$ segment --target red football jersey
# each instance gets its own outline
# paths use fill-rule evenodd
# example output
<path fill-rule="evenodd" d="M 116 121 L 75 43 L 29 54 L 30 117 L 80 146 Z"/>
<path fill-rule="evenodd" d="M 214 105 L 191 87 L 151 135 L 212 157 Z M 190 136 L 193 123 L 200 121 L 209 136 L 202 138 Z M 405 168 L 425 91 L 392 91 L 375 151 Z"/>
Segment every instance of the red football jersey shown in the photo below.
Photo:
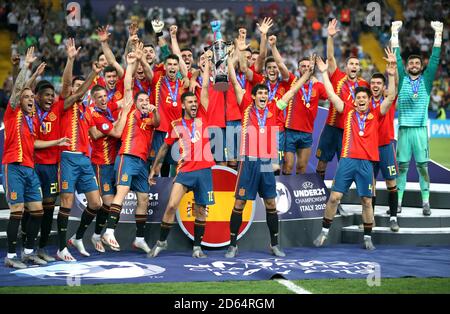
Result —
<path fill-rule="evenodd" d="M 379 122 L 379 139 L 378 146 L 382 146 L 387 145 L 395 138 L 394 125 L 395 113 L 396 107 L 395 109 L 397 99 L 395 99 L 388 112 L 384 116 L 382 115 Z M 384 98 L 380 98 L 378 102 L 371 98 L 370 103 L 371 101 L 371 107 L 374 108 L 379 107 L 382 102 Z"/>
<path fill-rule="evenodd" d="M 309 133 L 313 133 L 314 124 L 317 114 L 319 100 L 323 100 L 327 99 L 327 95 L 324 86 L 321 82 L 314 82 L 310 81 L 303 86 L 289 103 L 287 108 L 287 114 L 285 127 L 294 130 Z M 309 102 L 304 99 L 308 98 L 310 91 L 310 86 L 312 86 Z M 307 95 L 305 97 L 304 91 Z"/>
<path fill-rule="evenodd" d="M 260 128 L 258 121 L 257 114 L 263 121 L 266 110 L 257 109 L 251 96 L 246 93 L 242 100 L 241 107 L 243 111 L 242 116 L 241 149 L 240 156 L 246 156 L 264 158 L 276 158 L 278 153 L 277 131 L 279 131 L 279 123 L 282 113 L 277 107 L 274 101 L 269 102 L 266 107 L 267 109 L 267 116 L 264 128 Z"/>
<path fill-rule="evenodd" d="M 106 111 L 102 111 L 95 107 L 92 113 L 92 125 L 94 126 L 101 132 L 107 136 L 100 138 L 96 140 L 92 140 L 92 155 L 91 160 L 93 164 L 100 165 L 109 165 L 114 164 L 118 152 L 119 140 L 120 139 L 107 135 L 112 131 L 113 127 L 113 123 L 117 120 L 118 115 L 117 104 L 115 103 L 109 103 Z"/>
<path fill-rule="evenodd" d="M 230 81 L 228 90 L 225 92 L 226 112 L 226 121 L 232 121 L 241 120 L 241 111 L 238 103 L 236 97 L 235 93 L 234 88 L 231 82 Z"/>
<path fill-rule="evenodd" d="M 153 116 L 151 112 L 148 117 L 142 117 L 141 113 L 136 109 L 132 109 L 128 115 L 126 124 L 123 132 L 121 138 L 122 143 L 119 151 L 119 155 L 127 154 L 135 156 L 140 158 L 145 161 L 146 161 L 150 151 L 154 128 L 152 124 Z"/>
<path fill-rule="evenodd" d="M 355 102 L 353 98 L 352 93 L 357 86 L 363 86 L 369 88 L 369 84 L 363 79 L 359 77 L 356 82 L 349 80 L 347 75 L 338 68 L 337 68 L 334 73 L 330 76 L 330 80 L 333 86 L 335 92 L 344 102 L 349 101 Z M 326 124 L 337 127 L 342 129 L 344 121 L 343 120 L 342 115 L 338 113 L 331 101 L 330 105 L 327 119 Z"/>
<path fill-rule="evenodd" d="M 34 151 L 35 129 L 36 122 L 34 116 L 26 116 L 19 105 L 13 110 L 8 102 L 7 108 L 3 118 L 5 127 L 4 132 L 4 142 L 2 164 L 16 163 L 20 163 L 20 165 L 34 168 Z"/>
<path fill-rule="evenodd" d="M 77 102 L 63 112 L 61 123 L 60 127 L 61 137 L 66 137 L 70 139 L 71 145 L 69 146 L 62 146 L 62 151 L 81 152 L 87 156 L 90 156 L 90 140 L 88 130 L 90 126 L 91 112 L 82 102 Z"/>
<path fill-rule="evenodd" d="M 199 106 L 199 108 L 197 116 L 198 118 L 202 117 L 204 119 L 208 117 L 208 120 L 202 120 L 206 121 L 209 126 L 214 127 L 219 127 L 223 128 L 226 127 L 225 114 L 225 92 L 218 91 L 214 89 L 214 85 L 211 81 L 208 89 L 209 95 L 208 112 L 207 116 L 203 106 L 201 106 L 201 88 L 196 88 L 195 93 Z M 197 80 L 200 86 L 202 85 L 202 79 L 200 76 Z"/>
<path fill-rule="evenodd" d="M 199 118 L 186 120 L 181 118 L 171 122 L 170 128 L 167 139 L 165 137 L 165 142 L 169 145 L 173 145 L 178 139 L 180 147 L 180 158 L 177 169 L 177 172 L 189 172 L 209 168 L 215 165 L 214 158 L 212 154 L 209 139 L 208 125 L 205 119 Z"/>
<path fill-rule="evenodd" d="M 48 113 L 40 109 L 37 104 L 35 104 L 36 128 L 35 126 L 36 134 L 36 139 L 46 141 L 61 139 L 60 129 L 61 121 L 64 111 L 64 98 L 59 97 L 58 101 L 54 102 Z M 36 149 L 34 155 L 35 163 L 40 164 L 57 164 L 60 160 L 60 156 L 61 148 L 58 146 L 54 146 L 43 149 Z"/>
<path fill-rule="evenodd" d="M 152 89 L 154 92 L 151 99 L 151 103 L 156 105 L 160 115 L 160 126 L 156 129 L 163 132 L 168 132 L 170 128 L 170 122 L 181 118 L 182 114 L 182 107 L 181 96 L 184 91 L 181 80 L 177 79 L 174 81 L 169 80 L 164 74 L 164 72 L 156 72 L 152 82 Z M 176 95 L 176 100 L 172 99 L 167 83 L 169 84 L 171 91 L 174 96 Z"/>
<path fill-rule="evenodd" d="M 378 136 L 379 120 L 381 116 L 380 107 L 372 108 L 369 105 L 369 110 L 364 114 L 358 113 L 354 107 L 353 102 L 350 100 L 345 102 L 343 114 L 344 120 L 344 132 L 343 136 L 341 158 L 351 158 L 375 161 L 379 161 Z M 363 126 L 363 130 L 360 129 L 360 122 Z M 361 122 L 357 120 L 359 115 Z M 367 117 L 364 123 L 364 117 Z"/>

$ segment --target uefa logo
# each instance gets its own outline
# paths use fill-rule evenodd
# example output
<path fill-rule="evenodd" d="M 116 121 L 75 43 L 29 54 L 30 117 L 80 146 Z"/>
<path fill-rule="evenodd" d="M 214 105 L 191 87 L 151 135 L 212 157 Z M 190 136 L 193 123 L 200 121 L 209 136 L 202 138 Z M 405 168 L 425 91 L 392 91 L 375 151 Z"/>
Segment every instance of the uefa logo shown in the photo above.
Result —
<path fill-rule="evenodd" d="M 291 195 L 288 189 L 284 184 L 280 182 L 276 182 L 276 190 L 277 194 L 276 199 L 276 206 L 278 214 L 283 214 L 289 211 L 289 210 L 291 206 Z"/>

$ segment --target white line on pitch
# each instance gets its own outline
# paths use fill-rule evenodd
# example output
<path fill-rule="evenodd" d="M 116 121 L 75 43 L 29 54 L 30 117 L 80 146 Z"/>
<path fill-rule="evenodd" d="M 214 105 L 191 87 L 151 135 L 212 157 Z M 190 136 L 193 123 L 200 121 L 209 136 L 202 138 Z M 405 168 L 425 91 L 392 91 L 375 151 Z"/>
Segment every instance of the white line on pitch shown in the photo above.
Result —
<path fill-rule="evenodd" d="M 311 292 L 299 286 L 288 280 L 284 279 L 275 279 L 275 281 L 276 281 L 287 288 L 289 290 L 297 294 L 312 294 Z"/>

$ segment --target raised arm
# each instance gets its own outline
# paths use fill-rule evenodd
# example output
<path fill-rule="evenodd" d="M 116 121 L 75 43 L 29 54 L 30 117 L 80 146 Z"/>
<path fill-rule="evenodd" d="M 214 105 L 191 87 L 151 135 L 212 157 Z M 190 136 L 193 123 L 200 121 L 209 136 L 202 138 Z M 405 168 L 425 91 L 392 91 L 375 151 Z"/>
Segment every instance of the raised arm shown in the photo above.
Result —
<path fill-rule="evenodd" d="M 126 45 L 122 63 L 124 68 L 126 68 L 126 56 L 127 56 L 129 52 L 131 52 L 133 47 L 139 42 L 139 38 L 137 34 L 139 29 L 138 30 L 138 25 L 135 23 L 131 23 L 128 28 L 129 36 Z"/>
<path fill-rule="evenodd" d="M 170 52 L 162 31 L 164 27 L 164 22 L 161 20 L 159 20 L 155 19 L 157 20 L 152 20 L 151 24 L 156 36 L 157 43 L 160 48 L 160 62 L 164 62 L 166 59 L 170 54 Z"/>
<path fill-rule="evenodd" d="M 26 88 L 30 88 L 31 89 L 36 79 L 43 74 L 46 66 L 46 62 L 42 62 L 36 69 L 35 71 L 30 78 L 26 83 L 24 87 Z"/>
<path fill-rule="evenodd" d="M 140 62 L 143 68 L 144 74 L 149 81 L 151 82 L 153 78 L 154 73 L 151 67 L 148 63 L 144 54 L 144 44 L 140 41 L 135 47 L 134 52 L 138 61 L 139 62 Z"/>
<path fill-rule="evenodd" d="M 383 101 L 380 105 L 380 111 L 383 116 L 387 113 L 396 97 L 396 74 L 397 70 L 396 61 L 396 57 L 392 51 L 389 47 L 385 49 L 385 51 L 387 57 L 383 58 L 388 62 L 386 69 L 388 76 L 388 92 L 387 97 L 385 97 Z"/>
<path fill-rule="evenodd" d="M 269 37 L 269 44 L 271 48 L 272 52 L 272 54 L 278 67 L 283 80 L 285 81 L 289 80 L 290 73 L 288 69 L 284 63 L 276 45 L 277 38 L 274 34 Z"/>
<path fill-rule="evenodd" d="M 28 70 L 28 67 L 37 59 L 34 55 L 34 48 L 33 46 L 29 48 L 28 48 L 23 66 L 18 75 L 14 84 L 10 100 L 10 105 L 12 109 L 15 109 L 19 100 L 21 91 L 25 87 L 26 81 L 26 74 Z"/>
<path fill-rule="evenodd" d="M 235 69 L 235 65 L 236 65 L 239 52 L 235 49 L 233 53 L 231 53 L 230 57 L 228 60 L 228 71 L 229 77 L 233 86 L 238 104 L 240 104 L 242 101 L 245 91 L 240 85 L 237 79 Z"/>
<path fill-rule="evenodd" d="M 337 27 L 337 21 L 338 20 L 334 19 L 333 20 L 329 22 L 328 27 L 327 48 L 327 55 L 328 71 L 330 74 L 334 73 L 337 68 L 337 64 L 334 55 L 334 41 L 333 37 L 340 31 Z"/>
<path fill-rule="evenodd" d="M 286 105 L 297 93 L 302 86 L 310 79 L 313 74 L 314 70 L 314 65 L 316 56 L 314 55 L 310 57 L 310 65 L 308 71 L 306 71 L 302 77 L 285 93 L 281 99 L 282 103 L 281 102 L 281 107 L 286 107 Z"/>
<path fill-rule="evenodd" d="M 133 91 L 132 80 L 133 74 L 137 66 L 137 61 L 138 63 L 137 57 L 135 53 L 132 52 L 127 55 L 127 65 L 126 72 L 124 80 L 124 100 L 125 104 L 132 102 L 133 102 Z"/>
<path fill-rule="evenodd" d="M 200 101 L 202 106 L 204 107 L 205 111 L 207 111 L 209 104 L 209 90 L 210 78 L 209 80 L 210 74 L 210 67 L 212 56 L 212 52 L 213 51 L 209 50 L 205 53 L 206 61 L 204 70 L 202 74 L 202 85 L 200 97 Z"/>
<path fill-rule="evenodd" d="M 434 29 L 435 33 L 434 43 L 431 56 L 430 56 L 428 64 L 423 74 L 427 90 L 431 95 L 432 86 L 433 88 L 433 83 L 439 64 L 440 55 L 441 51 L 442 37 L 443 27 L 443 23 L 438 21 L 432 21 L 430 26 Z"/>
<path fill-rule="evenodd" d="M 187 67 L 182 57 L 180 48 L 179 47 L 177 39 L 177 27 L 176 25 L 172 25 L 169 29 L 171 40 L 172 46 L 172 50 L 173 54 L 177 55 L 179 59 L 180 73 L 181 73 L 183 77 L 187 77 L 188 73 Z"/>
<path fill-rule="evenodd" d="M 329 99 L 334 105 L 337 111 L 340 113 L 344 110 L 344 103 L 340 98 L 334 91 L 334 89 L 328 76 L 328 59 L 326 63 L 322 62 L 324 61 L 320 57 L 316 58 L 316 63 L 320 72 L 321 72 L 323 76 L 324 86 L 326 90 Z"/>
<path fill-rule="evenodd" d="M 106 59 L 107 59 L 108 63 L 112 66 L 117 70 L 117 74 L 119 78 L 123 77 L 124 73 L 124 71 L 121 65 L 117 62 L 115 57 L 112 51 L 109 46 L 108 41 L 110 34 L 108 31 L 109 24 L 105 27 L 99 27 L 97 30 L 98 36 L 101 43 L 101 47 Z"/>
<path fill-rule="evenodd" d="M 261 24 L 257 24 L 257 26 L 261 34 L 260 47 L 259 49 L 260 53 L 257 58 L 255 62 L 255 70 L 257 73 L 261 73 L 263 69 L 264 65 L 264 60 L 266 59 L 267 55 L 267 34 L 269 30 L 273 25 L 273 22 L 271 18 L 267 17 L 266 17 Z"/>
<path fill-rule="evenodd" d="M 11 62 L 13 66 L 12 70 L 12 74 L 13 83 L 15 83 L 15 82 L 20 70 L 19 66 L 20 64 L 20 56 L 17 54 L 15 54 L 11 56 Z"/>
<path fill-rule="evenodd" d="M 64 102 L 64 108 L 65 110 L 69 108 L 82 97 L 87 92 L 93 81 L 95 77 L 99 74 L 102 69 L 101 68 L 98 64 L 97 62 L 94 62 L 92 66 L 92 70 L 88 77 L 87 78 L 75 93 L 68 97 Z"/>
<path fill-rule="evenodd" d="M 402 21 L 394 21 L 391 25 L 391 35 L 390 42 L 391 46 L 395 53 L 396 59 L 397 69 L 399 77 L 399 86 L 403 85 L 402 84 L 403 79 L 406 74 L 402 60 L 400 52 L 398 33 L 402 26 Z"/>
<path fill-rule="evenodd" d="M 62 78 L 62 84 L 60 96 L 64 99 L 68 97 L 70 94 L 70 88 L 72 84 L 72 77 L 73 67 L 74 61 L 81 48 L 81 47 L 76 48 L 75 44 L 75 40 L 73 38 L 69 38 L 66 43 L 66 47 L 67 61 L 64 70 Z"/>

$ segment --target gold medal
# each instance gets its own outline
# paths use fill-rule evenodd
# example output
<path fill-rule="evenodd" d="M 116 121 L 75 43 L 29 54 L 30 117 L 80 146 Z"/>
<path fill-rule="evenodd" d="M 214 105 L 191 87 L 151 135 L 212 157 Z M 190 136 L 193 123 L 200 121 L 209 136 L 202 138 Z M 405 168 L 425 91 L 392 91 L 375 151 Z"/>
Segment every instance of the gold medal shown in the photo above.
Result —
<path fill-rule="evenodd" d="M 417 98 L 418 96 L 417 92 L 416 94 L 415 92 L 413 95 L 413 98 Z"/>
<path fill-rule="evenodd" d="M 260 133 L 263 133 L 261 134 L 265 133 L 265 129 L 263 127 L 261 128 L 260 129 Z"/>
<path fill-rule="evenodd" d="M 172 103 L 173 107 L 177 107 L 177 102 L 175 101 Z"/>
<path fill-rule="evenodd" d="M 359 136 L 363 136 L 364 134 L 364 132 L 363 131 L 359 131 Z"/>
<path fill-rule="evenodd" d="M 310 108 L 310 103 L 307 103 L 306 106 L 306 108 Z"/>

